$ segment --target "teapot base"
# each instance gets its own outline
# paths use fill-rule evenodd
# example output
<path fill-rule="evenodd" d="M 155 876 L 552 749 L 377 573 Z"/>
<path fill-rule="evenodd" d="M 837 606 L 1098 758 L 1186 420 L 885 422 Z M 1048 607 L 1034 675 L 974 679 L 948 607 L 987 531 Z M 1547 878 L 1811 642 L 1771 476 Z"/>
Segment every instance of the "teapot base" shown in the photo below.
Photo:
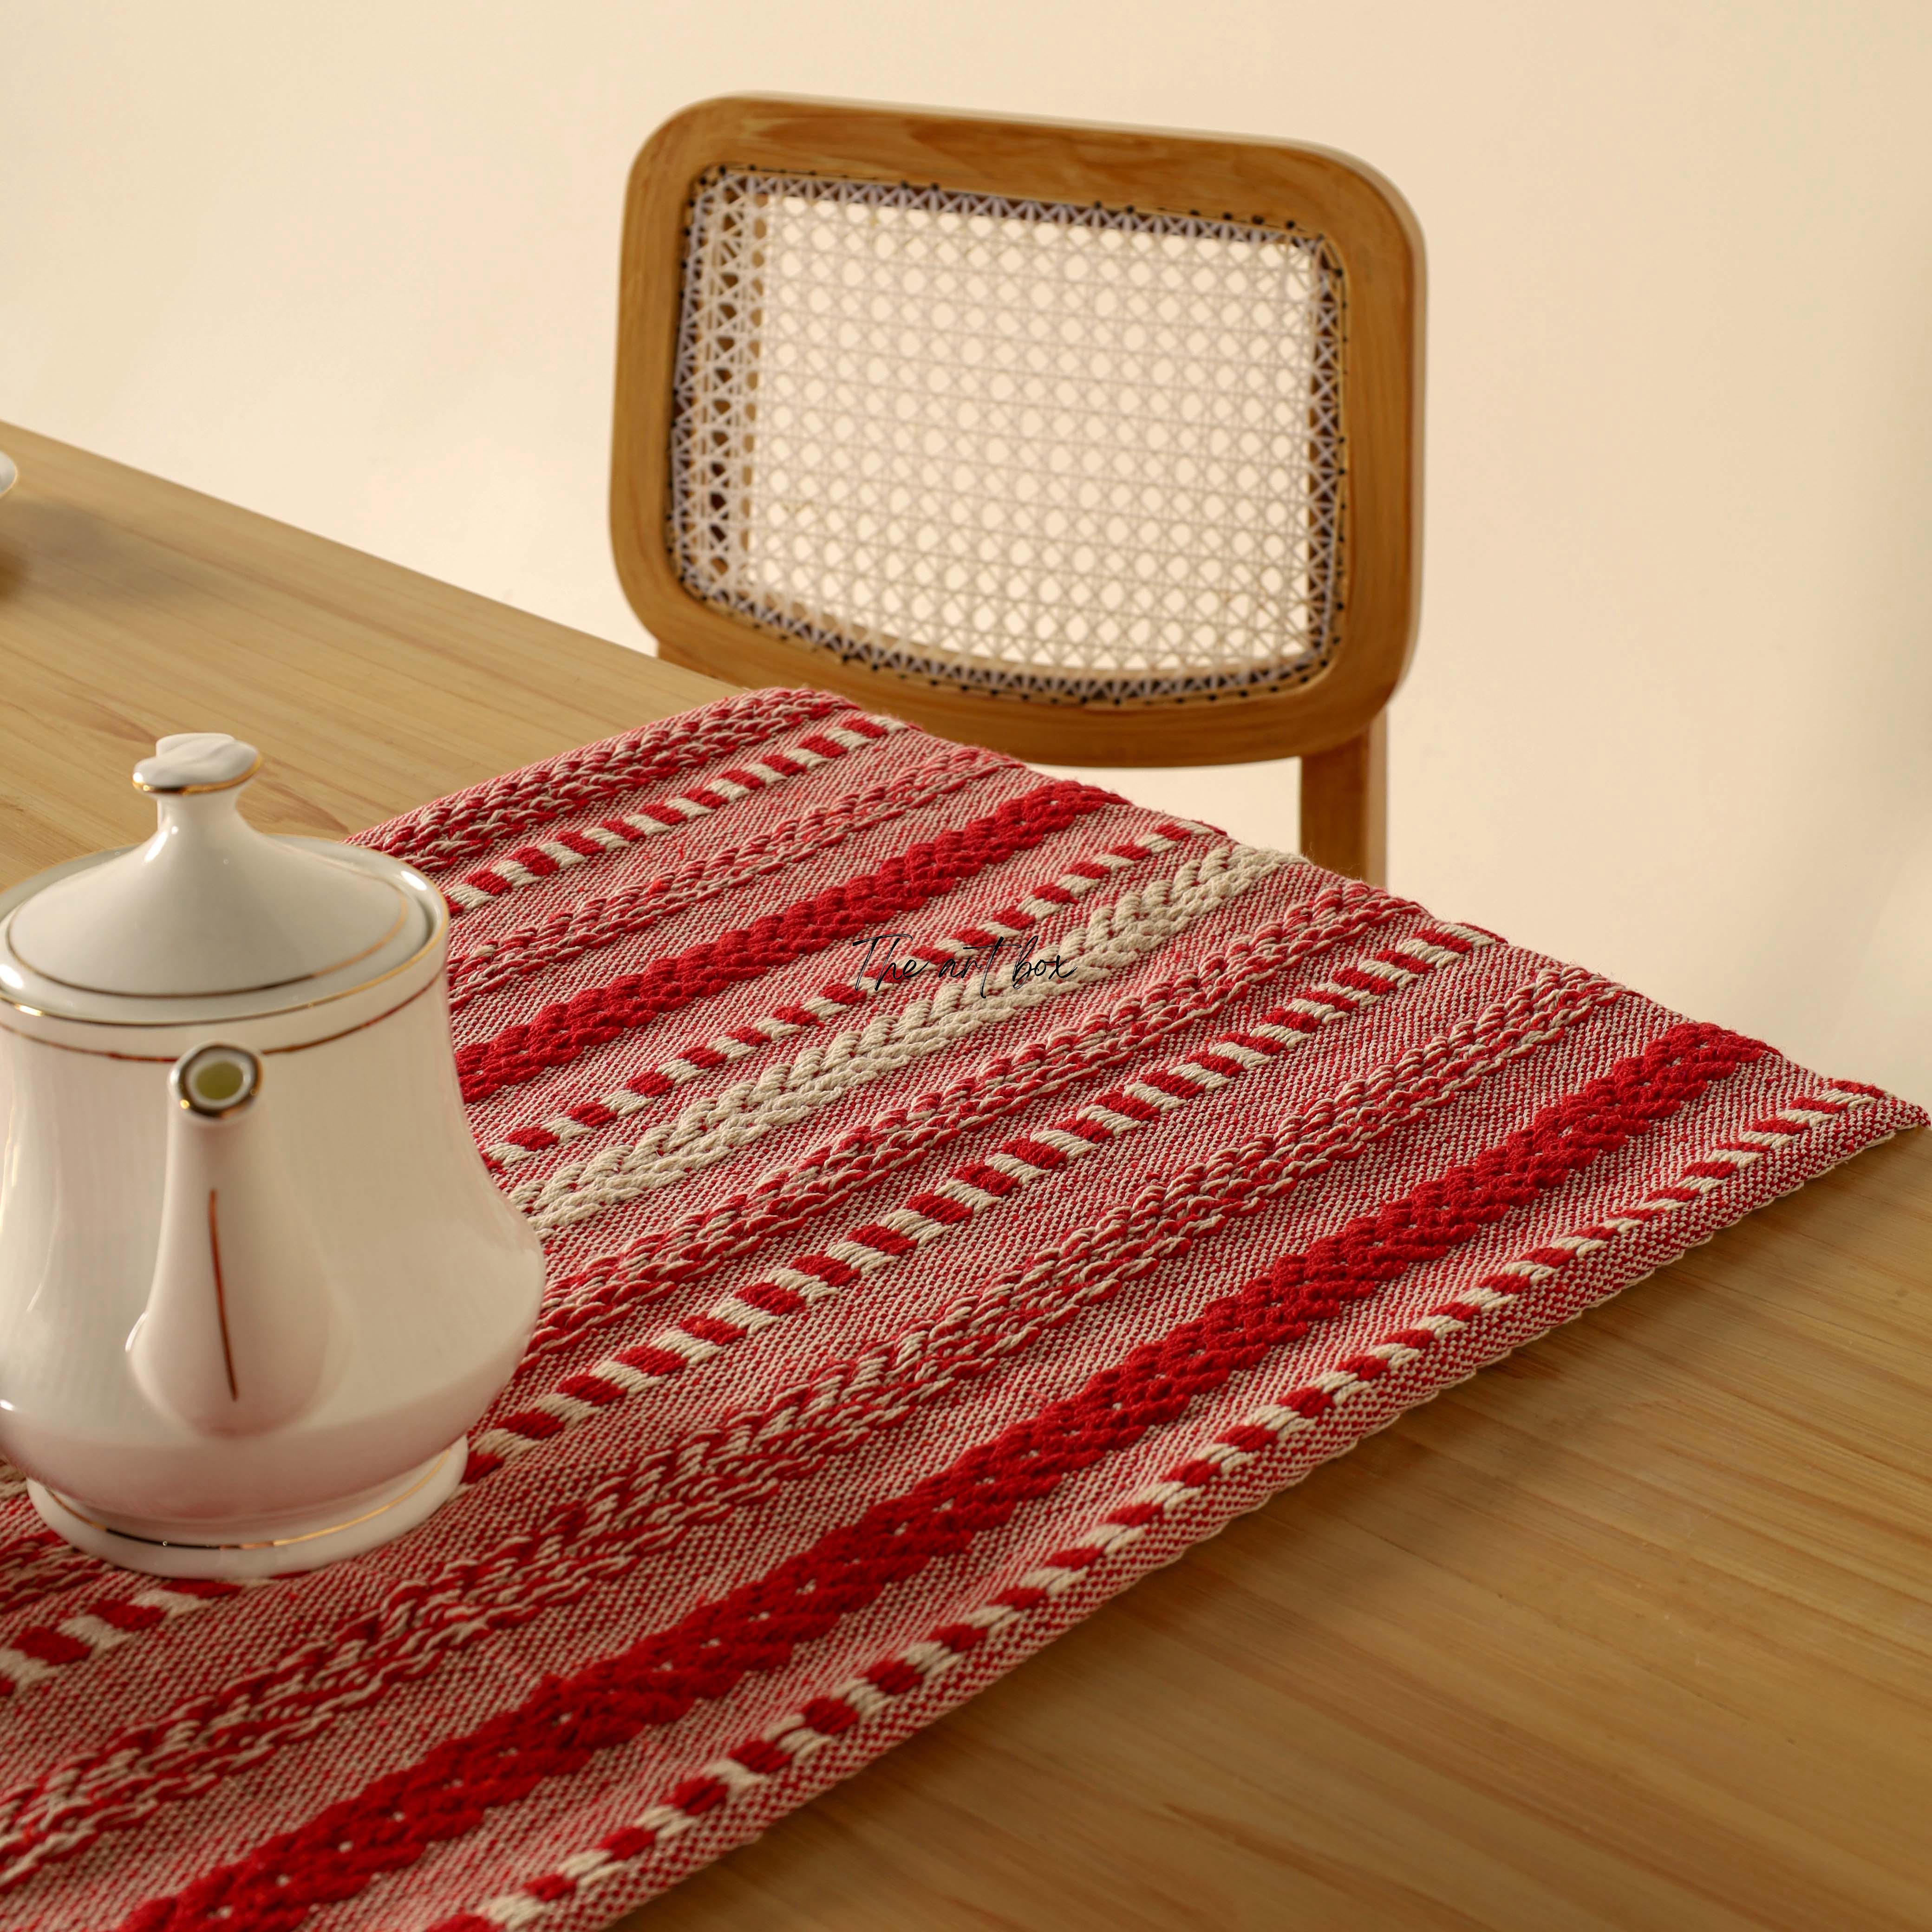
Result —
<path fill-rule="evenodd" d="M 424 1522 L 455 1490 L 467 1460 L 467 1438 L 460 1438 L 452 1446 L 374 1490 L 323 1507 L 302 1520 L 278 1526 L 274 1536 L 226 1542 L 196 1540 L 184 1526 L 181 1536 L 160 1533 L 172 1526 L 88 1515 L 38 1481 L 28 1482 L 28 1494 L 41 1520 L 73 1546 L 119 1567 L 160 1577 L 239 1581 L 308 1570 L 379 1547 Z"/>

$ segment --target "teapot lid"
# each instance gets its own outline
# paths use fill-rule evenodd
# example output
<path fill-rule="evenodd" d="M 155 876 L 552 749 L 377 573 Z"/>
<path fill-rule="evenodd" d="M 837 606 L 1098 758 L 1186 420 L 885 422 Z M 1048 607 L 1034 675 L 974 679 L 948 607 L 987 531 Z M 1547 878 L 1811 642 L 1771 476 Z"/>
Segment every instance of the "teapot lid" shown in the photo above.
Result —
<path fill-rule="evenodd" d="M 278 994 L 358 964 L 358 980 L 376 976 L 417 951 L 424 940 L 422 908 L 358 850 L 354 863 L 334 856 L 325 842 L 264 836 L 241 816 L 239 796 L 262 762 L 255 748 L 224 734 L 196 733 L 164 736 L 134 770 L 134 784 L 156 798 L 159 826 L 148 842 L 54 880 L 18 906 L 5 932 L 5 950 L 34 976 L 84 993 L 149 999 Z"/>

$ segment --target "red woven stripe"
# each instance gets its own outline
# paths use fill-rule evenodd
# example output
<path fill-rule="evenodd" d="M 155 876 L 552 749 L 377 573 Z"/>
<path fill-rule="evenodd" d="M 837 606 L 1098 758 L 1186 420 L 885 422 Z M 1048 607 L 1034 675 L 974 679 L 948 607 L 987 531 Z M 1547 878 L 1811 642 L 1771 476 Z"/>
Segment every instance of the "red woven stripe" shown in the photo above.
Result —
<path fill-rule="evenodd" d="M 1064 1152 L 1033 1139 L 1019 1136 L 1005 1142 L 1002 1151 L 1043 1171 L 1052 1172 L 1066 1166 L 1070 1156 Z"/>
<path fill-rule="evenodd" d="M 1276 1010 L 1262 1016 L 1260 1024 L 1310 1034 L 1320 1030 L 1324 1022 L 1311 1016 L 1292 1010 Z M 1282 1051 L 1282 1043 L 1262 1036 L 1241 1034 L 1232 1036 L 1237 1043 L 1272 1054 Z"/>
<path fill-rule="evenodd" d="M 698 1339 L 726 1346 L 741 1339 L 745 1331 L 734 1324 L 719 1318 L 700 1313 L 683 1318 L 677 1325 L 686 1333 Z"/>
<path fill-rule="evenodd" d="M 1230 1042 L 1270 1057 L 1279 1055 L 1285 1050 L 1282 1043 L 1268 1037 L 1244 1031 L 1232 1031 L 1223 1036 Z M 1297 1014 L 1291 1017 L 1305 1030 L 1312 1031 L 1318 1029 L 1318 1023 Z M 1285 1025 L 1290 1023 L 1290 1016 L 1285 1015 L 1279 1021 L 1271 1014 L 1265 1017 L 1265 1024 Z"/>
<path fill-rule="evenodd" d="M 1219 1073 L 1229 1078 L 1238 1077 L 1246 1070 L 1241 1063 L 1224 1054 L 1203 1048 L 1190 1056 L 1191 1063 L 1210 1072 Z"/>
<path fill-rule="evenodd" d="M 804 1298 L 797 1291 L 772 1282 L 758 1283 L 736 1290 L 737 1298 L 769 1312 L 782 1315 L 794 1313 L 805 1305 Z"/>
<path fill-rule="evenodd" d="M 755 692 L 652 724 L 622 736 L 592 745 L 437 802 L 352 840 L 392 854 L 434 875 L 560 817 L 577 814 L 602 800 L 698 769 L 804 724 L 850 710 L 850 701 L 811 690 L 778 689 Z"/>
<path fill-rule="evenodd" d="M 1150 1192 L 1054 1258 L 1060 1265 L 1048 1280 L 1023 1270 L 999 1291 L 999 1318 L 937 1330 L 914 1379 L 898 1387 L 920 1406 L 1027 1346 L 1076 1306 L 1093 1303 L 1144 1269 L 1152 1240 L 1168 1265 L 1283 1189 L 1360 1155 L 1391 1130 L 1440 1106 L 1616 1000 L 1616 990 L 1571 972 L 1545 975 L 1412 1055 L 1374 1084 L 1372 1104 L 1351 1108 L 1348 1127 L 1340 1134 L 1322 1108 L 1270 1141 L 1247 1140 Z M 256 1758 L 287 1739 L 295 1684 L 259 1678 L 225 1692 L 220 1731 L 206 1726 L 212 1712 L 184 1706 L 166 1721 L 121 1737 L 90 1760 L 70 1760 L 62 1778 L 86 1772 L 159 1804 L 182 1796 L 184 1772 L 205 1779 L 244 1740 Z M 917 1412 L 897 1402 L 868 1424 L 838 1405 L 834 1390 L 848 1383 L 844 1367 L 816 1385 L 808 1411 L 784 1420 L 789 1405 L 739 1420 L 762 1468 L 781 1462 L 800 1475 Z M 621 1495 L 646 1474 L 638 1468 L 604 1488 L 618 1513 L 601 1532 L 569 1527 L 580 1508 L 562 1497 L 552 1544 L 577 1566 L 580 1592 L 594 1560 L 604 1574 L 642 1553 L 632 1539 L 671 1534 L 711 1487 L 702 1474 L 673 1519 L 634 1516 Z M 8 1834 L 6 1849 L 38 1862 L 50 1850 L 45 1831 L 62 1816 L 68 1846 L 113 1827 L 98 1804 L 80 1824 L 56 1801 L 56 1815 Z M 354 1645 L 356 1663 L 372 1672 L 394 1667 L 395 1629 L 378 1636 L 359 1623 L 338 1631 Z M 520 1604 L 499 1586 L 493 1604 L 469 1599 L 466 1634 L 524 1621 Z M 659 1473 L 683 1469 L 689 1438 L 653 1459 Z M 880 1392 L 898 1380 L 885 1360 L 896 1348 L 872 1357 L 888 1372 Z M 256 1700 L 265 1695 L 282 1703 L 279 1723 Z M 44 1800 L 16 1792 L 7 1798 L 39 1808 Z M 323 1667 L 340 1684 L 339 1654 Z M 716 1477 L 729 1481 L 730 1456 Z M 235 1721 L 252 1706 L 253 1724 Z"/>
<path fill-rule="evenodd" d="M 990 814 L 899 854 L 867 874 L 841 884 L 764 919 L 657 962 L 646 971 L 580 992 L 490 1039 L 463 1047 L 456 1055 L 466 1100 L 474 1105 L 509 1085 L 526 1082 L 616 1037 L 704 998 L 857 935 L 870 926 L 911 910 L 1094 811 L 1118 802 L 1112 794 L 1071 781 L 1052 782 L 1006 802 Z"/>
<path fill-rule="evenodd" d="M 152 1900 L 124 1921 L 124 1932 L 185 1932 L 222 1914 L 245 1925 L 293 1924 L 310 1902 L 346 1898 L 378 1874 L 410 1864 L 432 1843 L 469 1832 L 494 1807 L 730 1690 L 748 1674 L 775 1670 L 892 1586 L 970 1546 L 1078 1471 L 1178 1420 L 1195 1403 L 1421 1262 L 1438 1260 L 1473 1234 L 1672 1115 L 1766 1049 L 1720 1028 L 1682 1024 L 1502 1143 L 1294 1255 L 1056 1402 L 771 1570 L 619 1654 L 545 1682 L 524 1702 L 169 1898 Z M 669 1793 L 666 1802 L 690 1812 L 712 1808 L 726 1794 L 718 1780 L 699 1778 Z M 805 1707 L 807 1723 L 834 1735 L 858 1718 L 843 1700 L 822 1700 Z M 934 1636 L 961 1649 L 983 1640 L 976 1626 L 955 1624 Z M 1064 1555 L 1092 1561 L 1084 1545 Z"/>
<path fill-rule="evenodd" d="M 912 1197 L 907 1204 L 912 1210 L 944 1225 L 955 1226 L 970 1218 L 970 1210 L 949 1196 L 934 1192 L 926 1192 Z"/>
<path fill-rule="evenodd" d="M 620 1399 L 624 1391 L 616 1385 L 590 1373 L 582 1373 L 564 1378 L 557 1384 L 560 1392 L 572 1398 L 602 1406 Z"/>
<path fill-rule="evenodd" d="M 1356 1003 L 1346 996 L 1328 988 L 1317 986 L 1306 989 L 1300 995 L 1303 999 L 1316 1000 L 1344 1014 L 1355 1011 Z M 1267 1016 L 1267 1024 L 1281 1024 L 1287 1018 L 1286 1014 L 1279 1020 L 1274 1014 Z"/>
<path fill-rule="evenodd" d="M 541 1440 L 556 1434 L 566 1426 L 560 1418 L 541 1409 L 526 1409 L 501 1418 L 499 1426 L 530 1438 Z"/>
<path fill-rule="evenodd" d="M 826 1254 L 810 1254 L 797 1257 L 790 1265 L 800 1272 L 815 1276 L 832 1286 L 839 1287 L 848 1286 L 860 1278 L 856 1270 L 848 1264 Z"/>
<path fill-rule="evenodd" d="M 849 1729 L 859 1720 L 860 1714 L 850 1703 L 842 1699 L 828 1696 L 813 1700 L 806 1706 L 803 1714 L 809 1724 L 827 1735 L 836 1736 Z"/>
<path fill-rule="evenodd" d="M 871 1223 L 855 1229 L 848 1238 L 860 1242 L 883 1253 L 896 1257 L 902 1257 L 913 1252 L 916 1244 L 910 1238 L 877 1223 Z"/>
<path fill-rule="evenodd" d="M 634 1827 L 620 1828 L 599 1841 L 599 1848 L 616 1859 L 630 1859 L 639 1856 L 656 1843 L 655 1834 L 648 1830 Z M 502 1932 L 500 1923 L 490 1921 L 487 1932 Z M 458 1932 L 458 1928 L 453 1924 L 446 1932 Z"/>
<path fill-rule="evenodd" d="M 1014 1178 L 1000 1169 L 981 1162 L 971 1162 L 954 1171 L 954 1178 L 974 1188 L 1000 1198 L 1014 1191 L 1020 1184 Z"/>
<path fill-rule="evenodd" d="M 656 923 L 700 897 L 713 895 L 860 830 L 1003 767 L 994 754 L 951 746 L 938 757 L 880 784 L 841 794 L 796 820 L 788 820 L 740 848 L 688 861 L 674 874 L 625 890 L 610 901 L 592 899 L 565 916 L 494 939 L 476 953 L 457 952 L 450 962 L 452 1006 L 457 1010 L 480 992 Z M 693 814 L 685 805 L 665 800 L 640 802 L 629 817 L 604 820 L 602 828 L 620 842 L 612 848 L 574 828 L 556 831 L 550 841 L 590 860 L 620 854 L 646 836 L 634 821 L 639 818 L 667 828 L 684 824 Z M 548 877 L 560 868 L 540 846 L 514 854 L 536 875 Z M 494 872 L 471 874 L 465 883 L 495 895 L 509 888 Z M 722 775 L 754 794 L 767 783 L 748 770 L 734 769 Z M 806 766 L 775 752 L 765 760 L 780 776 L 802 772 Z M 716 796 L 708 790 L 688 796 L 699 804 Z"/>
<path fill-rule="evenodd" d="M 46 1627 L 30 1627 L 13 1634 L 7 1640 L 6 1646 L 39 1662 L 56 1666 L 74 1663 L 92 1655 L 91 1647 L 56 1630 Z"/>
<path fill-rule="evenodd" d="M 1258 1454 L 1275 1446 L 1276 1438 L 1271 1432 L 1264 1428 L 1237 1424 L 1223 1431 L 1220 1439 L 1250 1454 Z"/>
<path fill-rule="evenodd" d="M 1286 1187 L 1362 1154 L 1378 1139 L 1486 1078 L 1526 1052 L 1536 1052 L 1616 998 L 1616 990 L 1573 973 L 1545 975 L 1415 1054 L 1376 1084 L 1370 1104 L 1352 1108 L 1348 1126 L 1339 1133 L 1325 1109 L 1290 1124 L 1273 1141 L 1245 1140 L 1110 1216 L 1091 1237 L 1057 1252 L 1054 1277 L 1041 1280 L 1029 1268 L 1010 1280 L 997 1321 L 948 1325 L 920 1358 L 916 1382 L 901 1385 L 921 1406 L 1027 1346 L 1076 1307 L 1102 1297 L 1144 1269 L 1150 1251 L 1171 1265 Z M 866 1424 L 832 1394 L 847 1379 L 842 1368 L 816 1387 L 808 1414 L 790 1415 L 790 1404 L 734 1423 L 733 1434 L 758 1443 L 760 1466 L 780 1462 L 801 1475 L 827 1456 L 844 1454 L 916 1412 L 902 1406 Z M 605 1530 L 581 1536 L 558 1528 L 578 1564 L 620 1565 L 639 1526 L 626 1510 Z M 200 1730 L 183 1714 L 184 1738 L 173 1724 L 116 1742 L 116 1761 L 154 1749 L 170 1756 Z M 256 1755 L 273 1747 L 274 1726 L 263 1724 L 249 1732 L 232 1720 L 254 1686 L 240 1687 L 221 1736 L 251 1736 Z M 660 1470 L 683 1469 L 688 1442 L 666 1446 Z M 358 1642 L 358 1662 L 373 1670 L 385 1663 L 373 1638 Z M 211 1755 L 232 1748 L 208 1736 L 197 1762 L 206 1776 Z M 494 1614 L 523 1621 L 514 1601 L 500 1601 Z M 484 1607 L 472 1600 L 472 1628 L 481 1629 Z"/>
<path fill-rule="evenodd" d="M 680 1373 L 689 1365 L 684 1357 L 671 1352 L 644 1344 L 617 1352 L 614 1359 L 640 1372 L 652 1376 L 670 1376 Z M 497 1426 L 526 1433 L 521 1417 L 506 1417 Z"/>
<path fill-rule="evenodd" d="M 88 1604 L 86 1613 L 119 1630 L 136 1633 L 151 1629 L 166 1620 L 164 1611 L 157 1607 L 124 1600 L 103 1600 Z"/>
<path fill-rule="evenodd" d="M 1141 1082 L 1176 1098 L 1184 1100 L 1195 1097 L 1201 1090 L 1200 1085 L 1168 1070 L 1156 1069 L 1146 1070 L 1140 1076 Z"/>
<path fill-rule="evenodd" d="M 804 1180 L 787 1197 L 763 1197 L 754 1208 L 739 1202 L 668 1228 L 653 1229 L 556 1283 L 532 1347 L 539 1352 L 619 1314 L 638 1297 L 695 1280 L 767 1235 L 796 1227 L 831 1201 L 964 1132 L 1007 1115 L 1089 1075 L 1122 1064 L 1153 1042 L 1220 1010 L 1241 992 L 1345 941 L 1415 910 L 1356 883 L 1336 883 L 1288 920 L 1256 933 L 1236 965 L 1215 957 L 1093 1018 L 1079 1034 L 1032 1045 L 1016 1057 L 990 1062 L 980 1080 L 957 1084 L 908 1120 L 871 1124 L 854 1130 L 800 1163 Z M 909 1204 L 938 1220 L 968 1213 L 944 1196 L 922 1196 Z M 1285 1051 L 1280 1042 L 1241 1034 L 1238 1040 L 1272 1058 Z M 1066 1130 L 1094 1137 L 1108 1132 L 1096 1123 L 1060 1121 Z M 815 1024 L 803 1013 L 794 1023 Z"/>
<path fill-rule="evenodd" d="M 1389 982 L 1387 976 L 1381 976 L 1353 968 L 1340 968 L 1335 976 L 1337 982 L 1356 991 L 1378 996 L 1387 990 Z"/>
<path fill-rule="evenodd" d="M 1094 1105 L 1143 1124 L 1157 1118 L 1160 1110 L 1150 1103 L 1117 1090 L 1105 1093 L 1098 1096 Z"/>

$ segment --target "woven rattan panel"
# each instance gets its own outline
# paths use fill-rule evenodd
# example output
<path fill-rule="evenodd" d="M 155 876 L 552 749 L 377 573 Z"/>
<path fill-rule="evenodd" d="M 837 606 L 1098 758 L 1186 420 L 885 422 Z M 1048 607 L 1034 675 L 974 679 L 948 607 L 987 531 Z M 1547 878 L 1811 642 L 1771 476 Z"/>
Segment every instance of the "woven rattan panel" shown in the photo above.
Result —
<path fill-rule="evenodd" d="M 970 688 L 1087 702 L 1281 688 L 1312 676 L 1332 655 L 1339 622 L 1344 467 L 1340 407 L 1345 303 L 1340 268 L 1319 238 L 1290 228 L 722 168 L 699 181 L 690 207 L 673 420 L 669 542 L 683 582 L 699 599 L 855 660 Z"/>

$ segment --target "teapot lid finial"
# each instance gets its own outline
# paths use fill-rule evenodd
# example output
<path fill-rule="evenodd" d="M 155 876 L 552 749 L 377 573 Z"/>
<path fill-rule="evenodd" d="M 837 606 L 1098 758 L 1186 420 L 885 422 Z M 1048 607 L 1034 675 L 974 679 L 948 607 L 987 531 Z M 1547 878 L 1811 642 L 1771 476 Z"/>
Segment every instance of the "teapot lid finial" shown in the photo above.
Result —
<path fill-rule="evenodd" d="M 166 736 L 134 768 L 134 784 L 156 798 L 158 828 L 146 844 L 51 883 L 20 906 L 7 931 L 8 950 L 27 968 L 59 986 L 94 994 L 177 999 L 272 992 L 368 960 L 373 974 L 416 950 L 420 916 L 396 884 L 364 866 L 344 862 L 318 842 L 267 836 L 252 827 L 238 810 L 241 794 L 262 766 L 256 748 L 225 734 L 199 732 Z"/>
<path fill-rule="evenodd" d="M 237 788 L 254 776 L 261 766 L 261 756 L 254 746 L 222 733 L 188 733 L 164 736 L 157 741 L 154 754 L 139 762 L 134 769 L 133 782 L 136 788 L 158 795 L 196 794 Z"/>

